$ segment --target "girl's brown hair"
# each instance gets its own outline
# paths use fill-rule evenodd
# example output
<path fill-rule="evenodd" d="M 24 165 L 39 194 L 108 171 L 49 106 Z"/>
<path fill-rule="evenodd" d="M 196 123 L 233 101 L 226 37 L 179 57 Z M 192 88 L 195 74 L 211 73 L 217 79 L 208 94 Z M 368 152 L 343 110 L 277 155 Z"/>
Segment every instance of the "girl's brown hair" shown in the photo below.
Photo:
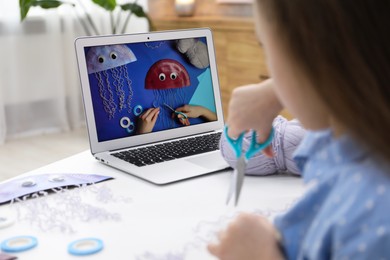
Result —
<path fill-rule="evenodd" d="M 308 78 L 318 94 L 336 121 L 342 124 L 352 135 L 377 154 L 390 162 L 390 1 L 386 0 L 257 0 L 261 14 L 270 25 L 274 27 L 294 61 Z"/>

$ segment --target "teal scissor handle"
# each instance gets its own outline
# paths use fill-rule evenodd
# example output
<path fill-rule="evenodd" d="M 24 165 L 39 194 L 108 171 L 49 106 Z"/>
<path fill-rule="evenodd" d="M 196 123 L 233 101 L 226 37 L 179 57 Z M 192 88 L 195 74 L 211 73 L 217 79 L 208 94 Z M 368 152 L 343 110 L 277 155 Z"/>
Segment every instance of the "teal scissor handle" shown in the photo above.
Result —
<path fill-rule="evenodd" d="M 250 145 L 248 149 L 245 154 L 246 161 L 247 160 L 249 160 L 253 155 L 269 146 L 271 144 L 274 134 L 274 128 L 272 128 L 270 134 L 265 142 L 261 143 L 257 143 L 256 138 L 256 131 L 252 131 L 252 136 Z M 240 158 L 242 154 L 242 143 L 244 138 L 245 132 L 241 133 L 237 139 L 234 139 L 228 136 L 228 126 L 225 126 L 224 131 L 227 140 L 230 145 L 233 149 L 236 154 L 236 158 Z"/>
<path fill-rule="evenodd" d="M 188 117 L 185 113 L 181 112 L 175 110 L 174 113 L 178 115 L 182 115 L 183 118 L 179 118 L 182 119 L 187 119 Z"/>
<path fill-rule="evenodd" d="M 228 128 L 227 124 L 224 128 L 224 133 L 229 144 L 233 149 L 235 153 L 237 158 L 240 158 L 242 153 L 242 143 L 244 136 L 245 133 L 241 133 L 236 140 L 228 136 Z"/>

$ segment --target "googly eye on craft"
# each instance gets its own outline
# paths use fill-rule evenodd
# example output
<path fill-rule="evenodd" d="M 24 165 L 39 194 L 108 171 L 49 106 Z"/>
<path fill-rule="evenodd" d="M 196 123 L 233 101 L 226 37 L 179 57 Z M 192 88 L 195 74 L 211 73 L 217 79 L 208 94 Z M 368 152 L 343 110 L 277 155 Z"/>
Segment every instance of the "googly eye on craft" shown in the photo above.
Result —
<path fill-rule="evenodd" d="M 137 105 L 133 108 L 133 112 L 135 116 L 139 116 L 143 111 L 143 107 L 141 105 Z"/>
<path fill-rule="evenodd" d="M 1 244 L 1 249 L 3 252 L 12 253 L 16 253 L 26 251 L 32 249 L 37 246 L 38 242 L 38 241 L 35 237 L 31 236 L 16 236 L 18 237 L 14 237 L 4 240 Z"/>
<path fill-rule="evenodd" d="M 100 63 L 104 63 L 105 60 L 103 56 L 99 56 L 98 59 L 99 64 Z"/>
<path fill-rule="evenodd" d="M 177 74 L 175 73 L 171 73 L 170 76 L 171 79 L 173 80 L 177 79 Z"/>
<path fill-rule="evenodd" d="M 28 180 L 24 180 L 21 184 L 21 186 L 26 188 L 35 186 L 37 183 L 32 179 L 26 179 Z"/>
<path fill-rule="evenodd" d="M 160 73 L 159 76 L 160 81 L 165 81 L 166 77 L 167 76 L 163 73 Z"/>
<path fill-rule="evenodd" d="M 103 248 L 103 241 L 99 239 L 95 238 L 84 238 L 86 239 L 82 239 L 74 241 L 69 244 L 68 249 L 69 254 L 75 255 L 78 256 L 82 256 L 94 254 L 100 252 Z"/>
<path fill-rule="evenodd" d="M 49 179 L 50 182 L 61 182 L 65 181 L 65 178 L 63 176 L 59 175 L 52 175 L 54 176 L 50 176 Z"/>
<path fill-rule="evenodd" d="M 111 59 L 115 60 L 115 58 L 116 60 L 118 56 L 117 55 L 115 52 L 111 52 L 110 55 Z"/>

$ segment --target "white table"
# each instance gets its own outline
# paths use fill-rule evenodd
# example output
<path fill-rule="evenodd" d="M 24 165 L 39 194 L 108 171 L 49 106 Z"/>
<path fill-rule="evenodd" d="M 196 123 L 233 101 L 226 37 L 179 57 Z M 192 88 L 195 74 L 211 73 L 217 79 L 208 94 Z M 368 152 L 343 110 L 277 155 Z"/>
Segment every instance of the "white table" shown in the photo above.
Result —
<path fill-rule="evenodd" d="M 21 259 L 81 259 L 67 253 L 67 247 L 70 242 L 85 237 L 95 237 L 104 240 L 104 249 L 95 255 L 81 257 L 84 259 L 136 259 L 149 253 L 165 257 L 170 252 L 182 252 L 185 248 L 184 259 L 214 259 L 208 253 L 203 244 L 198 242 L 198 248 L 192 245 L 196 241 L 209 235 L 201 233 L 213 229 L 212 224 L 224 222 L 233 209 L 225 206 L 226 199 L 230 178 L 230 171 L 222 172 L 163 186 L 157 186 L 102 164 L 95 160 L 90 153 L 87 151 L 27 173 L 22 176 L 49 173 L 74 173 L 97 174 L 111 176 L 116 179 L 97 184 L 97 187 L 106 187 L 113 192 L 114 196 L 131 198 L 132 202 L 112 202 L 104 204 L 88 197 L 86 202 L 92 205 L 102 207 L 109 212 L 117 213 L 122 217 L 120 221 L 108 220 L 102 221 L 94 220 L 86 222 L 70 219 L 68 223 L 77 231 L 72 234 L 64 233 L 59 230 L 44 231 L 38 227 L 30 224 L 25 221 L 18 221 L 13 225 L 4 229 L 0 229 L 0 241 L 10 237 L 21 235 L 31 235 L 37 237 L 39 242 L 38 246 L 31 250 L 14 254 Z M 289 176 L 278 175 L 265 177 L 246 177 L 241 196 L 239 205 L 235 210 L 243 210 L 248 211 L 263 210 L 267 212 L 271 210 L 279 211 L 284 209 L 303 193 L 303 187 L 300 178 Z M 0 207 L 0 212 L 12 211 L 16 209 L 6 205 Z"/>

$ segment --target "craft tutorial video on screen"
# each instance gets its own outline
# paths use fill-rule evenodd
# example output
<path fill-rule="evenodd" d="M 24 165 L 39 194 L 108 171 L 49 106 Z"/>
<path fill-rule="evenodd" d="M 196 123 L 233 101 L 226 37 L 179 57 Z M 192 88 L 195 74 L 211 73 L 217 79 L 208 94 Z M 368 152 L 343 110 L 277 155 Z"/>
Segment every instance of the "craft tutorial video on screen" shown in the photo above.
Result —
<path fill-rule="evenodd" d="M 207 109 L 211 114 L 216 112 L 206 37 L 176 40 L 135 43 L 90 47 L 85 47 L 85 53 L 95 120 L 99 142 L 126 137 L 139 134 L 143 134 L 203 123 L 211 120 L 204 116 L 192 117 L 189 111 L 184 110 L 185 105 L 192 107 Z"/>

